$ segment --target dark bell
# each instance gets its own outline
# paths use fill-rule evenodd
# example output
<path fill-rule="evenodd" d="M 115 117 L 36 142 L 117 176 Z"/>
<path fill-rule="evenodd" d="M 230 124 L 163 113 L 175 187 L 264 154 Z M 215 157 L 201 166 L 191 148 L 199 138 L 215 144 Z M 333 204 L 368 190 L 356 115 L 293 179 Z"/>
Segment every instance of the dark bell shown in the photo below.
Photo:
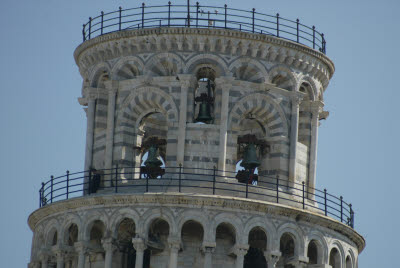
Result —
<path fill-rule="evenodd" d="M 210 105 L 208 102 L 204 101 L 203 100 L 201 104 L 200 104 L 198 116 L 196 119 L 196 122 L 200 122 L 207 123 L 213 120 L 212 115 L 211 117 Z"/>
<path fill-rule="evenodd" d="M 158 148 L 155 146 L 153 145 L 149 148 L 148 153 L 148 157 L 144 164 L 147 167 L 155 168 L 156 167 L 161 167 L 162 165 L 162 161 L 158 159 Z"/>
<path fill-rule="evenodd" d="M 256 148 L 254 144 L 251 143 L 247 145 L 245 149 L 243 160 L 240 165 L 241 166 L 248 170 L 254 169 L 259 166 L 261 164 L 257 157 L 257 155 Z"/>

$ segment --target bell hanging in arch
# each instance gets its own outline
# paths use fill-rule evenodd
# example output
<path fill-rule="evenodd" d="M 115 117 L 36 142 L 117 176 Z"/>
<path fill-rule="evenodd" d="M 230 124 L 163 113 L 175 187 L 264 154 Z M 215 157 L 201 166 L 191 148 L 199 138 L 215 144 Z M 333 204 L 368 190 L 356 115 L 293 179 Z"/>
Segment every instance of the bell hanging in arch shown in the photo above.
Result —
<path fill-rule="evenodd" d="M 146 161 L 144 163 L 145 166 L 148 167 L 152 168 L 161 167 L 163 163 L 162 162 L 162 161 L 158 159 L 158 149 L 156 146 L 152 145 L 151 145 L 148 151 L 148 157 Z"/>
<path fill-rule="evenodd" d="M 244 152 L 244 156 L 240 166 L 244 167 L 247 170 L 251 170 L 257 168 L 261 164 L 257 157 L 257 155 L 256 146 L 253 144 L 251 143 L 247 145 Z"/>
<path fill-rule="evenodd" d="M 199 111 L 198 115 L 196 119 L 196 122 L 200 122 L 207 123 L 213 120 L 212 116 L 211 115 L 211 102 L 214 100 L 210 97 L 208 97 L 208 95 L 204 93 L 202 93 L 201 96 L 196 98 L 195 100 L 197 101 L 201 101 L 200 108 L 199 106 Z"/>

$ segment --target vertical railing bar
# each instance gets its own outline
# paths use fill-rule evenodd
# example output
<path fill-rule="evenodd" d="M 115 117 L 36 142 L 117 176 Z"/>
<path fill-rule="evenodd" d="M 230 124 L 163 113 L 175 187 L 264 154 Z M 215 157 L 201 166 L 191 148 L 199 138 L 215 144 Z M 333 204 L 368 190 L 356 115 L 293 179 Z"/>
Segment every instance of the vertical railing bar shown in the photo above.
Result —
<path fill-rule="evenodd" d="M 276 14 L 277 22 L 277 35 L 275 36 L 279 37 L 279 13 Z"/>
<path fill-rule="evenodd" d="M 168 27 L 170 27 L 170 15 L 171 5 L 171 1 L 169 1 L 168 4 Z"/>
<path fill-rule="evenodd" d="M 216 168 L 214 165 L 213 172 L 213 195 L 215 195 L 215 191 L 216 177 Z"/>
<path fill-rule="evenodd" d="M 303 211 L 305 208 L 305 183 L 303 180 L 302 185 L 302 192 L 303 206 Z"/>
<path fill-rule="evenodd" d="M 91 38 L 91 25 L 92 19 L 93 18 L 89 17 L 89 32 L 88 37 L 90 41 Z"/>
<path fill-rule="evenodd" d="M 276 186 L 276 202 L 279 203 L 279 174 L 277 175 Z"/>
<path fill-rule="evenodd" d="M 313 49 L 315 49 L 315 26 L 312 27 L 313 31 Z"/>
<path fill-rule="evenodd" d="M 198 28 L 198 21 L 199 7 L 199 2 L 196 2 L 196 28 Z"/>
<path fill-rule="evenodd" d="M 118 193 L 118 164 L 116 164 L 115 171 L 115 193 Z"/>
<path fill-rule="evenodd" d="M 344 197 L 340 196 L 340 211 L 341 209 L 340 215 L 341 213 L 340 219 L 342 223 L 343 221 L 343 198 Z"/>
<path fill-rule="evenodd" d="M 54 179 L 54 177 L 52 174 L 51 179 L 51 201 L 49 202 L 53 203 L 53 187 L 54 181 L 53 183 Z"/>
<path fill-rule="evenodd" d="M 83 24 L 82 34 L 83 36 L 83 42 L 87 41 L 86 40 L 85 31 L 85 24 Z"/>
<path fill-rule="evenodd" d="M 103 35 L 103 27 L 104 17 L 104 13 L 105 12 L 101 11 L 101 35 Z"/>
<path fill-rule="evenodd" d="M 247 179 L 246 184 L 246 198 L 248 198 L 248 189 L 249 179 Z"/>
<path fill-rule="evenodd" d="M 182 164 L 179 164 L 179 192 L 181 192 L 181 180 L 182 168 Z"/>
<path fill-rule="evenodd" d="M 350 210 L 350 227 L 354 228 L 354 212 L 352 208 L 352 204 L 349 204 Z"/>
<path fill-rule="evenodd" d="M 91 185 L 92 170 L 90 167 L 89 171 L 88 180 L 88 195 L 92 194 L 91 193 L 92 188 Z M 86 187 L 86 185 L 83 186 Z"/>
<path fill-rule="evenodd" d="M 321 35 L 322 37 L 322 51 L 325 55 L 326 51 L 326 43 L 323 32 Z"/>
<path fill-rule="evenodd" d="M 146 192 L 148 192 L 149 184 L 149 176 L 147 172 L 146 177 Z"/>
<path fill-rule="evenodd" d="M 324 189 L 324 204 L 325 216 L 327 216 L 327 191 L 328 190 Z"/>
<path fill-rule="evenodd" d="M 122 8 L 120 5 L 119 10 L 119 31 L 121 31 L 122 16 Z"/>
<path fill-rule="evenodd" d="M 296 24 L 297 28 L 297 43 L 299 43 L 299 19 L 297 18 L 296 22 L 297 26 Z"/>
<path fill-rule="evenodd" d="M 143 1 L 142 6 L 142 28 L 144 28 L 144 10 L 145 4 Z"/>
<path fill-rule="evenodd" d="M 255 8 L 253 8 L 252 11 L 252 31 L 254 34 L 255 22 Z"/>
<path fill-rule="evenodd" d="M 225 30 L 227 27 L 227 4 L 224 5 L 225 11 Z"/>
<path fill-rule="evenodd" d="M 66 182 L 67 183 L 66 190 L 66 199 L 69 199 L 69 172 L 67 169 L 66 174 L 66 179 L 67 177 Z"/>

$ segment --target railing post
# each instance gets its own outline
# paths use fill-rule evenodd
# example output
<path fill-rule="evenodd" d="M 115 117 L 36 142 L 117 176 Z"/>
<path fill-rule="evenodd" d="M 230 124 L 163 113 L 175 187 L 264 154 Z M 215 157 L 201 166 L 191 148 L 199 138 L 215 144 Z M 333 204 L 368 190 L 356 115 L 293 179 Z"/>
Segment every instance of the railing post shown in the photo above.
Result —
<path fill-rule="evenodd" d="M 142 28 L 144 28 L 144 13 L 145 3 L 142 3 Z"/>
<path fill-rule="evenodd" d="M 279 203 L 279 174 L 277 175 L 276 184 L 276 202 Z"/>
<path fill-rule="evenodd" d="M 210 11 L 208 11 L 208 29 L 210 26 Z"/>
<path fill-rule="evenodd" d="M 227 4 L 224 5 L 225 11 L 225 30 L 227 27 Z"/>
<path fill-rule="evenodd" d="M 276 36 L 279 37 L 279 13 L 276 14 L 277 22 L 276 21 L 277 24 L 277 32 Z"/>
<path fill-rule="evenodd" d="M 169 0 L 168 5 L 168 27 L 170 27 L 170 13 L 171 7 L 171 3 Z"/>
<path fill-rule="evenodd" d="M 42 185 L 40 191 L 39 189 L 40 201 L 40 207 L 44 206 L 46 204 L 42 204 L 45 202 L 43 202 L 44 198 L 44 182 L 42 182 Z"/>
<path fill-rule="evenodd" d="M 215 195 L 215 191 L 216 177 L 216 168 L 214 165 L 213 170 L 213 195 Z"/>
<path fill-rule="evenodd" d="M 119 10 L 119 31 L 121 31 L 122 16 L 122 8 L 120 5 Z"/>
<path fill-rule="evenodd" d="M 312 27 L 313 31 L 313 49 L 315 49 L 315 26 Z"/>
<path fill-rule="evenodd" d="M 92 19 L 93 18 L 89 17 L 89 32 L 88 37 L 89 41 L 91 38 L 91 25 Z"/>
<path fill-rule="evenodd" d="M 253 8 L 252 11 L 252 31 L 254 34 L 254 30 L 255 26 L 254 28 L 255 22 L 255 8 Z"/>
<path fill-rule="evenodd" d="M 67 183 L 66 190 L 66 199 L 70 198 L 69 197 L 69 172 L 67 169 L 66 174 L 66 185 Z"/>
<path fill-rule="evenodd" d="M 115 171 L 115 193 L 118 193 L 118 164 L 116 164 Z"/>
<path fill-rule="evenodd" d="M 181 180 L 182 168 L 182 164 L 179 164 L 179 192 L 181 192 Z"/>
<path fill-rule="evenodd" d="M 51 199 L 50 201 L 52 204 L 53 200 L 53 188 L 54 180 L 54 176 L 51 176 Z"/>
<path fill-rule="evenodd" d="M 327 216 L 327 191 L 328 190 L 324 189 L 324 206 L 325 216 Z"/>
<path fill-rule="evenodd" d="M 297 31 L 297 43 L 299 43 L 299 21 L 298 17 L 296 21 Z"/>
<path fill-rule="evenodd" d="M 198 21 L 199 7 L 199 2 L 196 2 L 196 27 L 198 27 Z"/>
<path fill-rule="evenodd" d="M 342 223 L 343 221 L 343 198 L 344 197 L 340 196 L 340 209 L 341 213 L 340 211 L 341 216 L 340 217 Z"/>
<path fill-rule="evenodd" d="M 354 228 L 354 212 L 352 208 L 352 204 L 349 204 L 350 210 L 350 227 Z"/>
<path fill-rule="evenodd" d="M 150 175 L 146 174 L 146 192 L 148 192 L 149 184 L 149 176 Z"/>
<path fill-rule="evenodd" d="M 325 55 L 326 51 L 326 43 L 323 32 L 321 35 L 322 37 L 322 51 Z"/>
<path fill-rule="evenodd" d="M 246 198 L 248 198 L 248 187 L 249 179 L 247 179 L 246 184 Z"/>
<path fill-rule="evenodd" d="M 187 17 L 188 25 L 187 23 L 188 27 L 190 27 L 190 4 L 189 6 L 190 2 L 189 0 L 188 0 L 187 5 Z"/>
<path fill-rule="evenodd" d="M 303 206 L 303 211 L 305 208 L 305 183 L 303 180 L 302 185 L 302 192 Z"/>
<path fill-rule="evenodd" d="M 91 193 L 92 187 L 91 188 L 92 174 L 91 176 L 92 172 L 92 171 L 91 167 L 89 171 L 88 186 L 88 195 L 92 194 Z"/>
<path fill-rule="evenodd" d="M 101 11 L 101 35 L 103 35 L 103 27 L 104 17 L 104 13 L 105 12 Z"/>
<path fill-rule="evenodd" d="M 83 24 L 82 34 L 83 36 L 83 42 L 86 41 L 85 30 L 85 24 Z"/>

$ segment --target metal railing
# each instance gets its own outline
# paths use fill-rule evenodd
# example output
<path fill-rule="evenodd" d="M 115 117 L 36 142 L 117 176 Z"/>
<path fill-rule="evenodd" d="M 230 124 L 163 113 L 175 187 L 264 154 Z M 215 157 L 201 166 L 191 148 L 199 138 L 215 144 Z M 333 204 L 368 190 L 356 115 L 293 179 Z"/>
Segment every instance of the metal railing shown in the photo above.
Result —
<path fill-rule="evenodd" d="M 246 32 L 262 34 L 273 36 L 293 41 L 302 44 L 326 54 L 326 41 L 323 33 L 318 32 L 314 26 L 310 27 L 300 23 L 299 18 L 295 21 L 283 18 L 278 13 L 275 15 L 269 15 L 257 12 L 254 8 L 251 10 L 244 10 L 229 8 L 226 4 L 222 7 L 201 5 L 197 2 L 196 5 L 173 5 L 169 1 L 167 5 L 147 6 L 143 2 L 141 7 L 126 9 L 120 8 L 116 11 L 105 13 L 102 11 L 100 15 L 95 17 L 89 17 L 89 21 L 83 25 L 82 33 L 84 41 L 109 33 L 120 31 L 145 28 L 176 27 L 209 28 L 215 28 L 235 30 Z"/>
<path fill-rule="evenodd" d="M 307 210 L 313 210 L 333 218 L 354 228 L 354 212 L 351 205 L 343 200 L 342 196 L 338 197 L 328 193 L 326 189 L 320 190 L 307 186 L 304 182 L 300 184 L 281 179 L 277 176 L 258 176 L 258 183 L 254 186 L 251 182 L 241 183 L 236 180 L 236 172 L 231 172 L 214 169 L 171 167 L 165 168 L 165 173 L 154 180 L 142 173 L 140 168 L 122 167 L 117 167 L 110 169 L 72 173 L 67 171 L 65 175 L 57 177 L 52 176 L 47 182 L 43 182 L 39 192 L 39 206 L 42 207 L 55 202 L 81 196 L 87 196 L 99 194 L 129 193 L 166 192 L 175 192 L 198 193 L 212 195 L 236 196 L 250 199 L 261 200 L 283 204 Z"/>

